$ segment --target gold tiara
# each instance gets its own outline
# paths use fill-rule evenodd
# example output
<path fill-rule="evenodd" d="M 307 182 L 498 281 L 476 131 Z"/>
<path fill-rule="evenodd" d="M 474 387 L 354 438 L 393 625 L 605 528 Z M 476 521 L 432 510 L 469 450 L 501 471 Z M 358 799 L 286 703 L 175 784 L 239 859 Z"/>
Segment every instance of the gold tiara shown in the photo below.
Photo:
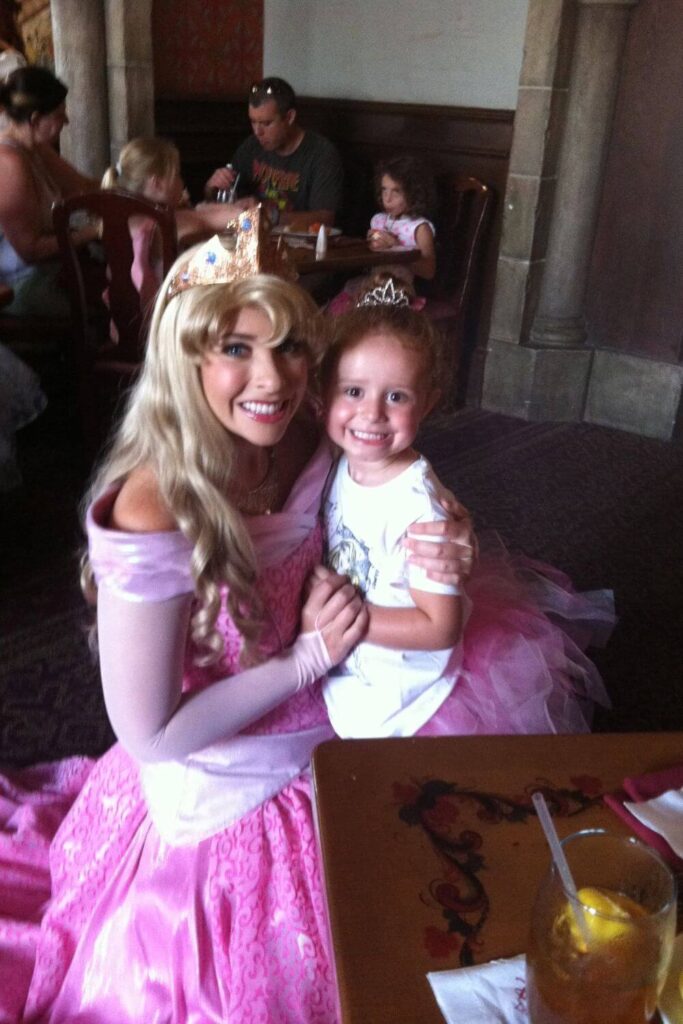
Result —
<path fill-rule="evenodd" d="M 167 291 L 168 299 L 183 291 L 196 286 L 229 283 L 246 279 L 260 273 L 271 274 L 293 280 L 299 276 L 289 259 L 286 250 L 271 236 L 269 220 L 260 204 L 255 208 L 243 211 L 236 219 L 228 223 L 224 232 L 213 236 L 183 264 L 170 281 Z"/>

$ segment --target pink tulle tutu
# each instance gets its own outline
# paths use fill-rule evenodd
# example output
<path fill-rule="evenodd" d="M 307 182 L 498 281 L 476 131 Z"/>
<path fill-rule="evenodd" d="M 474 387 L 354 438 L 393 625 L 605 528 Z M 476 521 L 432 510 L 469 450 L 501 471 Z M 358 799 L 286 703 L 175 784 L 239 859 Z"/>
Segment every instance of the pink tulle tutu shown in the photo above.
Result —
<path fill-rule="evenodd" d="M 496 537 L 487 537 L 482 545 L 482 553 L 466 589 L 473 606 L 463 637 L 463 664 L 454 689 L 435 714 L 419 731 L 419 735 L 572 733 L 589 732 L 595 703 L 608 707 L 610 702 L 596 667 L 584 653 L 589 646 L 605 646 L 616 621 L 611 591 L 602 590 L 578 594 L 562 571 L 522 556 L 511 556 Z"/>

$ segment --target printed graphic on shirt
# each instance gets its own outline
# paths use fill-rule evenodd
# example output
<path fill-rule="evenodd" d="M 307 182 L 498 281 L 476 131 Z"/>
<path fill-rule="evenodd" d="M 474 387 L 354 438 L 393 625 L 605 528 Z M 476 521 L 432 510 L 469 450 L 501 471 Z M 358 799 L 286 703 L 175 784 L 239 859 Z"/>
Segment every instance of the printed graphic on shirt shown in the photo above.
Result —
<path fill-rule="evenodd" d="M 293 202 L 292 196 L 298 192 L 299 188 L 301 175 L 299 171 L 294 171 L 273 167 L 262 160 L 254 159 L 252 163 L 252 180 L 256 183 L 259 196 L 275 203 L 281 211 L 291 210 Z"/>
<path fill-rule="evenodd" d="M 329 549 L 326 562 L 328 567 L 341 574 L 347 575 L 354 586 L 365 596 L 369 590 L 376 585 L 377 577 L 377 571 L 371 561 L 368 547 L 345 526 L 339 523 L 334 533 L 333 546 Z"/>

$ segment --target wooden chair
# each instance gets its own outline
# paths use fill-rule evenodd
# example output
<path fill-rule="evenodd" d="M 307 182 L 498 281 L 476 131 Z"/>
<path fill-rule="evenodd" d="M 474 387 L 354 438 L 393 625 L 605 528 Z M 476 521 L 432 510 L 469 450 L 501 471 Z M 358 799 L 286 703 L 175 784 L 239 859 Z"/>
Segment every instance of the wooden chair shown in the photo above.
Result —
<path fill-rule="evenodd" d="M 494 194 L 491 189 L 477 178 L 460 175 L 446 177 L 437 182 L 440 194 L 440 212 L 437 225 L 437 275 L 430 285 L 425 311 L 439 326 L 446 339 L 449 388 L 454 392 L 446 397 L 452 406 L 455 402 L 455 375 L 462 352 L 468 307 L 479 278 L 487 229 L 493 209 Z"/>
<path fill-rule="evenodd" d="M 129 222 L 131 217 L 145 217 L 155 222 L 159 233 L 164 276 L 177 255 L 176 221 L 173 211 L 167 206 L 121 190 L 105 190 L 78 195 L 56 203 L 53 209 L 53 221 L 64 265 L 71 306 L 74 359 L 85 445 L 92 457 L 108 434 L 117 404 L 134 379 L 143 359 L 145 335 L 150 311 L 142 308 L 140 296 L 131 279 L 131 269 L 134 257 Z M 74 246 L 70 231 L 74 215 L 99 219 L 102 225 L 100 242 L 92 244 L 86 254 Z"/>

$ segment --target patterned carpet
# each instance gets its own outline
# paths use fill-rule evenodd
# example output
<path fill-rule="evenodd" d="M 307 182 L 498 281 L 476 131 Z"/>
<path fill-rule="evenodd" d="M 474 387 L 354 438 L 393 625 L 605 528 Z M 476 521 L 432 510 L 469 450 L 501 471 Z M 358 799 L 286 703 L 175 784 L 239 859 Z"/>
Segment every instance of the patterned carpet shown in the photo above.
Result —
<path fill-rule="evenodd" d="M 613 587 L 620 621 L 609 646 L 595 654 L 615 707 L 600 714 L 595 726 L 602 731 L 683 729 L 683 629 L 683 448 L 593 426 L 546 423 L 532 424 L 480 411 L 463 411 L 434 419 L 424 430 L 419 444 L 445 482 L 472 510 L 478 529 L 496 529 L 511 548 L 548 561 L 568 572 L 580 588 Z M 112 740 L 101 700 L 97 669 L 86 640 L 91 615 L 82 600 L 77 583 L 80 536 L 76 509 L 85 483 L 70 431 L 47 416 L 24 432 L 20 452 L 26 487 L 0 502 L 0 535 L 3 545 L 0 566 L 0 762 L 19 764 L 72 754 L 100 754 Z"/>

